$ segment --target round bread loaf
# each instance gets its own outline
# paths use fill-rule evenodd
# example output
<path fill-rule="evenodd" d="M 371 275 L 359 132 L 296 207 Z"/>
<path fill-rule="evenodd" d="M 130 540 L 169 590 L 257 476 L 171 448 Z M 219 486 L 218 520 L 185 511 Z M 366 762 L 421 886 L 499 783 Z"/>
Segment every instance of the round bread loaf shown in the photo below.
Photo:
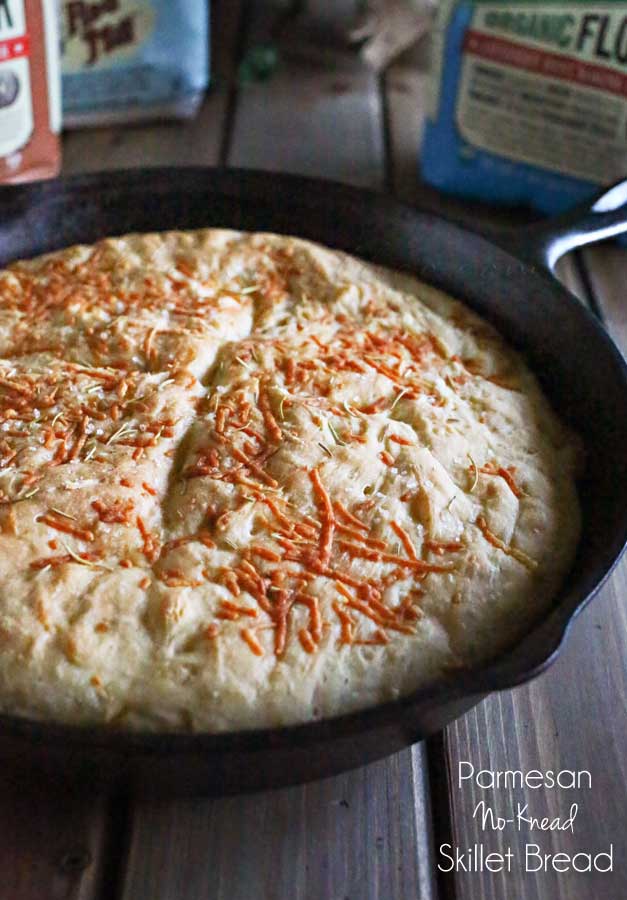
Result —
<path fill-rule="evenodd" d="M 573 559 L 581 525 L 574 481 L 582 458 L 578 440 L 559 422 L 524 363 L 489 326 L 459 303 L 406 274 L 394 273 L 294 237 L 208 230 L 125 236 L 15 264 L 0 273 L 0 710 L 46 719 L 160 730 L 220 730 L 275 726 L 337 715 L 402 695 L 422 685 L 510 647 L 549 605 Z"/>

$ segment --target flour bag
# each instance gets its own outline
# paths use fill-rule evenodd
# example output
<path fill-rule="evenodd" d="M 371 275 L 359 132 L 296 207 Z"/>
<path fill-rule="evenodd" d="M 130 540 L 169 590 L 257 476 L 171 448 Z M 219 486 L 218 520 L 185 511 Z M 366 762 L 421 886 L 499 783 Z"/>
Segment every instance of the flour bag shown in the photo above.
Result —
<path fill-rule="evenodd" d="M 525 204 L 553 214 L 592 194 L 597 188 L 627 175 L 627 3 L 542 0 L 490 0 L 441 0 L 433 40 L 427 123 L 422 152 L 422 177 L 436 187 L 462 196 L 505 204 Z"/>
<path fill-rule="evenodd" d="M 162 118 L 188 118 L 196 112 L 209 79 L 209 0 L 61 0 L 61 19 L 63 66 L 63 113 L 65 126 L 104 124 Z"/>

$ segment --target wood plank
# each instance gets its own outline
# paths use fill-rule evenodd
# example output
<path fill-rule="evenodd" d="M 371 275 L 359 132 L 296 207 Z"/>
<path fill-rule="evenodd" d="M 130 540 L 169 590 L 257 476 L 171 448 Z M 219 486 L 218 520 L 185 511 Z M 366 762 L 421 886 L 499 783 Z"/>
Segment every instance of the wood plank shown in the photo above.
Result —
<path fill-rule="evenodd" d="M 627 835 L 624 828 L 624 799 L 627 775 L 624 752 L 627 741 L 627 720 L 624 713 L 627 690 L 627 612 L 623 601 L 627 588 L 627 562 L 623 561 L 597 599 L 576 621 L 563 652 L 553 668 L 530 684 L 491 697 L 447 730 L 446 746 L 451 795 L 454 842 L 461 848 L 482 844 L 486 852 L 513 849 L 512 873 L 459 873 L 453 880 L 457 900 L 497 900 L 505 896 L 559 900 L 590 900 L 602 896 L 623 896 L 627 882 Z M 490 771 L 567 769 L 591 772 L 592 790 L 566 790 L 482 789 L 458 786 L 459 767 L 463 760 Z M 586 254 L 591 284 L 617 340 L 627 350 L 627 317 L 622 296 L 627 275 L 627 254 L 614 248 Z M 526 828 L 518 834 L 510 824 L 501 833 L 482 829 L 471 813 L 482 799 L 505 819 L 516 813 L 516 803 L 529 804 L 530 814 L 567 817 L 571 802 L 580 804 L 573 832 L 537 833 Z M 526 843 L 540 845 L 541 852 L 596 853 L 613 845 L 614 865 L 612 873 L 586 873 L 524 872 Z M 571 259 L 561 273 L 578 293 L 585 292 Z"/>
<path fill-rule="evenodd" d="M 576 296 L 586 305 L 589 305 L 589 299 L 587 295 L 586 288 L 582 280 L 580 271 L 578 255 L 571 253 L 559 259 L 556 268 L 556 277 Z"/>
<path fill-rule="evenodd" d="M 376 79 L 371 72 L 339 65 L 334 72 L 312 67 L 301 72 L 296 62 L 290 58 L 270 84 L 247 85 L 243 90 L 242 112 L 236 117 L 233 148 L 228 159 L 230 165 L 265 169 L 332 178 L 356 185 L 379 188 L 383 186 L 381 121 Z"/>
<path fill-rule="evenodd" d="M 416 49 L 406 53 L 388 68 L 383 78 L 385 105 L 390 190 L 408 204 L 424 205 L 430 191 L 420 178 L 420 149 L 426 116 L 427 52 L 427 43 L 423 40 Z"/>
<path fill-rule="evenodd" d="M 231 0 L 215 5 L 212 27 L 213 64 L 210 89 L 196 118 L 191 121 L 79 130 L 66 133 L 63 148 L 63 173 L 68 174 L 94 170 L 166 165 L 214 165 L 222 161 L 223 145 L 235 75 L 233 63 L 240 32 L 243 0 Z"/>
<path fill-rule="evenodd" d="M 186 896 L 206 900 L 245 900 L 254 895 L 270 900 L 323 900 L 348 897 L 369 900 L 435 897 L 424 747 L 417 747 L 366 768 L 302 787 L 245 797 L 177 802 L 166 804 L 137 802 L 133 815 L 130 852 L 124 883 L 124 900 L 148 895 L 153 900 L 183 900 Z M 325 48 L 325 60 L 302 56 L 292 32 L 285 32 L 282 68 L 266 83 L 245 85 L 238 99 L 228 160 L 230 164 L 328 176 L 375 188 L 383 185 L 385 179 L 381 99 L 376 78 L 355 58 L 334 46 Z M 248 35 L 248 47 L 268 37 L 268 24 L 254 19 Z"/>
<path fill-rule="evenodd" d="M 266 169 L 326 177 L 368 187 L 382 187 L 384 182 L 382 112 L 377 77 L 351 53 L 332 43 L 313 52 L 312 25 L 301 29 L 294 27 L 282 31 L 282 37 L 275 38 L 281 60 L 280 66 L 268 81 L 246 84 L 241 89 L 228 161 L 230 165 Z M 248 48 L 268 39 L 267 9 L 253 21 L 249 35 Z M 318 4 L 323 10 L 326 4 Z"/>
<path fill-rule="evenodd" d="M 155 900 L 184 900 L 243 900 L 255 896 L 270 900 L 320 900 L 349 897 L 364 900 L 388 900 L 392 898 L 431 897 L 431 868 L 423 868 L 423 853 L 430 854 L 423 838 L 423 823 L 415 819 L 410 754 L 401 754 L 352 773 L 297 788 L 211 801 L 182 801 L 168 804 L 144 803 L 137 809 L 123 900 L 145 896 Z"/>
<path fill-rule="evenodd" d="M 0 895 L 8 900 L 96 900 L 104 875 L 104 857 L 106 844 L 107 804 L 103 796 L 87 797 L 83 791 L 68 785 L 45 782 L 15 783 L 3 779 L 0 789 L 0 872 L 2 876 Z"/>
<path fill-rule="evenodd" d="M 627 351 L 627 249 L 614 244 L 606 244 L 583 251 L 583 256 L 588 268 L 590 281 L 604 319 L 612 335 L 623 351 Z"/>

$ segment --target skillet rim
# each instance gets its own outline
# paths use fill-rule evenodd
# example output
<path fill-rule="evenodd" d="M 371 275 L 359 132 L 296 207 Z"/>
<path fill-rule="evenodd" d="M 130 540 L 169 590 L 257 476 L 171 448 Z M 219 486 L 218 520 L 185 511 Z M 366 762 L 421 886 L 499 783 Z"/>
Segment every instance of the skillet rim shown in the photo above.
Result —
<path fill-rule="evenodd" d="M 311 746 L 399 724 L 412 719 L 412 709 L 417 708 L 416 717 L 458 701 L 478 701 L 489 692 L 508 689 L 537 677 L 555 662 L 564 645 L 573 622 L 604 585 L 627 547 L 627 507 L 613 541 L 606 549 L 595 574 L 574 584 L 567 595 L 512 647 L 487 662 L 460 670 L 455 677 L 437 679 L 400 698 L 350 713 L 294 725 L 220 732 L 181 732 L 114 729 L 105 725 L 75 725 L 0 713 L 0 727 L 6 737 L 29 738 L 45 736 L 47 742 L 120 750 L 130 748 L 151 756 L 190 751 L 218 753 L 255 751 L 260 749 Z M 283 182 L 287 195 L 323 191 L 342 201 L 374 207 L 407 220 L 417 216 L 437 223 L 504 255 L 520 269 L 519 278 L 526 274 L 543 280 L 591 329 L 604 346 L 608 359 L 618 368 L 627 397 L 627 361 L 599 320 L 558 282 L 540 259 L 535 263 L 516 253 L 517 241 L 504 230 L 485 235 L 428 208 L 410 206 L 389 195 L 332 180 L 272 171 L 215 166 L 169 166 L 122 169 L 66 176 L 45 182 L 0 187 L 0 214 L 4 198 L 32 195 L 37 205 L 60 195 L 98 188 L 99 203 L 105 202 L 107 193 L 154 180 L 158 184 L 166 183 L 166 194 L 178 188 L 176 176 L 202 178 L 201 192 L 223 196 L 251 188 L 277 188 L 277 182 Z M 376 259 L 356 248 L 353 253 L 376 263 Z M 476 308 L 468 297 L 459 298 L 472 308 Z M 430 277 L 422 273 L 418 276 L 428 282 Z"/>

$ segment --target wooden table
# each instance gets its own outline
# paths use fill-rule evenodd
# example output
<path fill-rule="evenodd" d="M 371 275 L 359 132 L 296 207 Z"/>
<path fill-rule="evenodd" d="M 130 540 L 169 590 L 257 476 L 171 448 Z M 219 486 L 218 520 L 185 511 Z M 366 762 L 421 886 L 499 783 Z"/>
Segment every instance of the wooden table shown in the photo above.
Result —
<path fill-rule="evenodd" d="M 575 625 L 560 660 L 535 682 L 489 698 L 433 740 L 363 769 L 318 783 L 254 796 L 162 802 L 133 801 L 123 797 L 88 796 L 51 784 L 46 793 L 23 786 L 0 786 L 0 897 L 4 900 L 250 900 L 451 900 L 537 900 L 590 900 L 627 897 L 627 835 L 625 805 L 627 762 L 627 669 L 626 560 Z M 418 178 L 418 148 L 422 123 L 424 73 L 418 54 L 404 60 L 379 79 L 333 39 L 328 22 L 319 41 L 303 41 L 294 31 L 282 41 L 283 58 L 280 70 L 267 82 L 237 86 L 235 62 L 250 47 L 269 37 L 263 3 L 220 2 L 214 21 L 216 82 L 198 118 L 192 124 L 72 133 L 65 141 L 65 171 L 161 164 L 228 164 L 320 175 L 393 192 L 408 203 L 435 203 Z M 544 851 L 596 852 L 614 844 L 614 871 L 608 874 L 525 873 L 517 863 L 510 874 L 437 872 L 440 844 L 483 845 L 486 853 L 510 846 L 517 857 L 526 842 L 538 843 Z M 627 311 L 622 303 L 627 275 L 627 253 L 609 245 L 567 259 L 560 272 L 566 284 L 603 319 L 619 344 L 627 348 Z M 458 789 L 458 762 L 492 770 L 589 770 L 592 790 Z M 482 830 L 472 810 L 483 799 L 502 817 L 512 816 L 516 802 L 528 802 L 531 815 L 566 816 L 572 801 L 581 804 L 572 834 Z M 321 16 L 334 4 L 310 3 Z"/>

